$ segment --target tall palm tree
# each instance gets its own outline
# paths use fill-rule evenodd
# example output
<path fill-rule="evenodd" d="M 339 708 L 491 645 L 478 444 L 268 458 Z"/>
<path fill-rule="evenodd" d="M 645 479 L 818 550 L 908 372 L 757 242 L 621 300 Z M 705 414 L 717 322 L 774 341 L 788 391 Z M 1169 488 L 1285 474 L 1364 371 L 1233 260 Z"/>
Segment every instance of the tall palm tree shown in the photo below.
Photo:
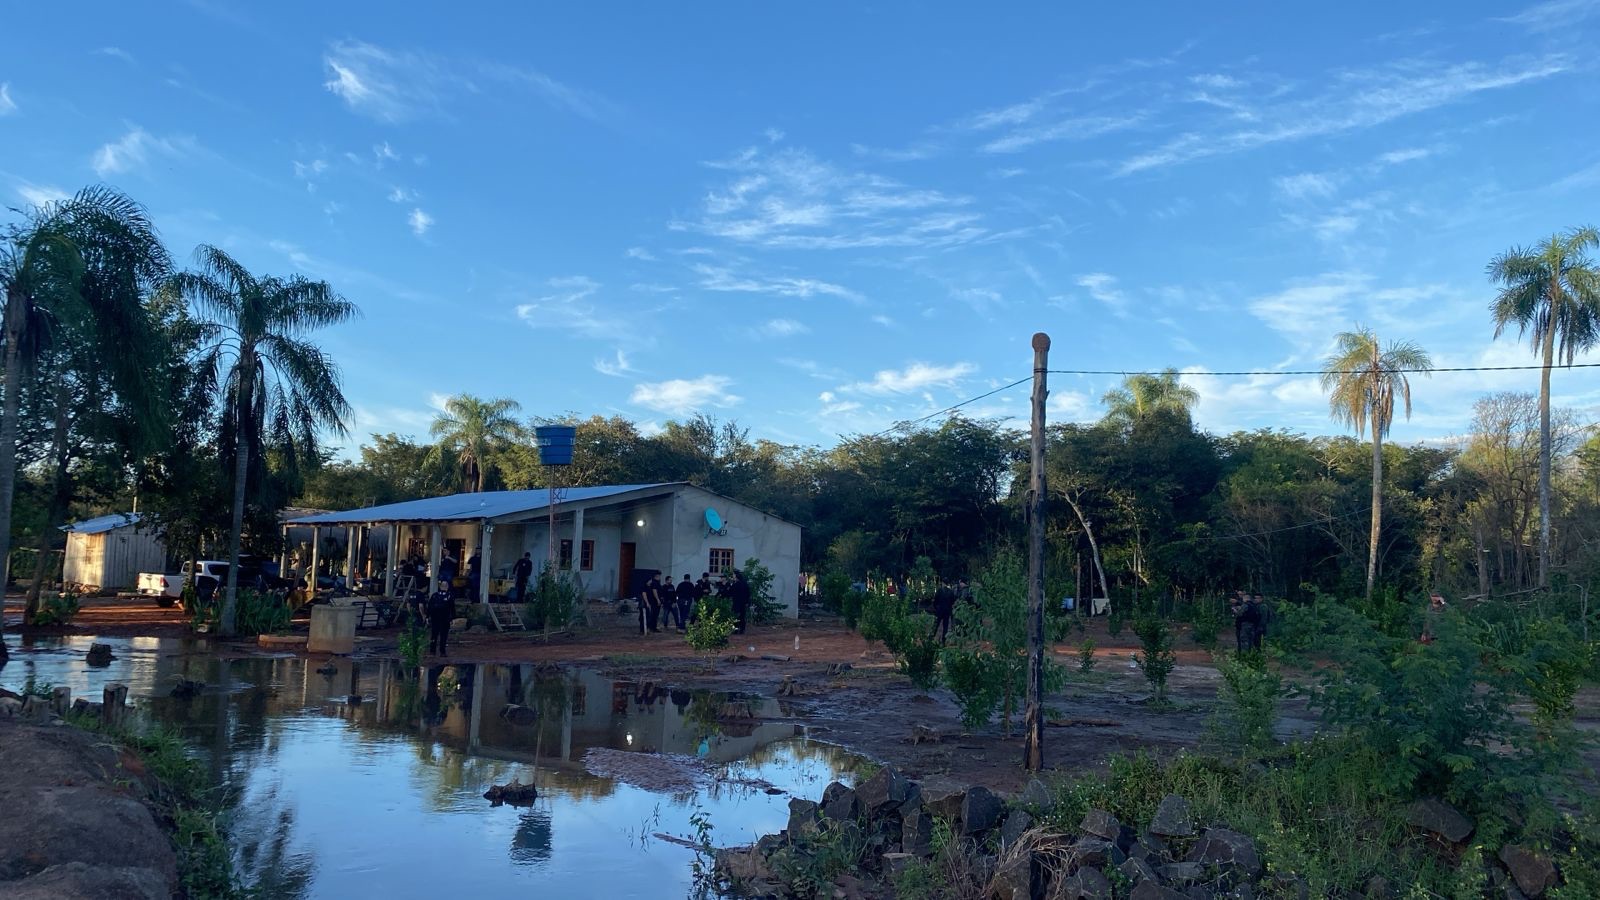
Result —
<path fill-rule="evenodd" d="M 1372 496 L 1369 556 L 1366 577 L 1366 596 L 1370 599 L 1374 589 L 1380 541 L 1382 498 L 1382 442 L 1392 426 L 1396 397 L 1402 401 L 1405 415 L 1409 420 L 1412 408 L 1408 373 L 1431 371 L 1432 363 L 1428 353 L 1411 342 L 1391 342 L 1385 348 L 1371 329 L 1359 328 L 1355 331 L 1340 333 L 1336 338 L 1337 352 L 1327 359 L 1321 379 L 1323 389 L 1329 391 L 1330 412 L 1335 420 L 1353 426 L 1358 436 L 1370 429 L 1373 451 Z"/>
<path fill-rule="evenodd" d="M 442 411 L 433 421 L 430 432 L 439 441 L 429 456 L 435 463 L 453 454 L 465 487 L 472 492 L 482 492 L 494 456 L 503 448 L 521 437 L 525 431 L 514 415 L 520 411 L 520 405 L 515 400 L 504 398 L 488 401 L 466 394 L 448 398 Z"/>
<path fill-rule="evenodd" d="M 1488 266 L 1488 277 L 1502 288 L 1490 306 L 1497 339 L 1510 325 L 1517 325 L 1519 336 L 1528 335 L 1535 351 L 1542 354 L 1540 398 L 1540 455 L 1539 498 L 1540 512 L 1539 587 L 1548 587 L 1551 534 L 1551 445 L 1550 384 L 1552 367 L 1558 358 L 1571 366 L 1577 353 L 1592 348 L 1600 337 L 1600 272 L 1587 253 L 1600 245 L 1600 232 L 1593 227 L 1580 227 L 1550 237 L 1532 247 L 1515 247 L 1494 258 Z"/>
<path fill-rule="evenodd" d="M 1141 373 L 1127 376 L 1121 386 L 1106 393 L 1102 401 L 1107 407 L 1106 419 L 1124 425 L 1130 425 L 1138 419 L 1158 409 L 1183 413 L 1186 417 L 1200 399 L 1198 391 L 1180 380 L 1180 375 L 1176 368 L 1168 368 L 1157 374 Z"/>
<path fill-rule="evenodd" d="M 27 213 L 23 223 L 8 228 L 0 245 L 0 288 L 6 305 L 0 323 L 4 346 L 4 393 L 0 408 L 0 585 L 8 579 L 12 508 L 16 479 L 16 449 L 22 393 L 35 364 L 70 336 L 93 347 L 100 360 L 100 376 L 132 406 L 148 414 L 151 397 L 142 346 L 132 343 L 144 332 L 141 302 L 147 288 L 163 277 L 170 262 L 145 208 L 115 190 L 95 185 L 59 203 L 46 204 Z"/>
<path fill-rule="evenodd" d="M 342 435 L 350 408 L 342 392 L 337 364 L 307 338 L 312 331 L 351 320 L 359 311 L 324 282 L 295 277 L 255 276 L 223 250 L 203 244 L 195 251 L 199 270 L 175 275 L 170 288 L 190 300 L 200 316 L 203 342 L 195 368 L 213 389 L 221 386 L 223 448 L 232 452 L 234 484 L 229 553 L 230 565 L 219 625 L 222 635 L 234 634 L 237 603 L 237 580 L 250 461 L 270 444 L 293 458 L 313 453 L 321 427 Z"/>

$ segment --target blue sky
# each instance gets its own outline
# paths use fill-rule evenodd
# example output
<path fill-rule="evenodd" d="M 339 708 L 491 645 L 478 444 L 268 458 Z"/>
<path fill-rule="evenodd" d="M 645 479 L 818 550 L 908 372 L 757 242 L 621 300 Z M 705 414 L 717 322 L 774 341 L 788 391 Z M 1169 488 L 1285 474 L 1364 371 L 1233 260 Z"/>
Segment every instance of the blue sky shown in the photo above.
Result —
<path fill-rule="evenodd" d="M 363 319 L 325 335 L 344 368 L 356 439 L 376 430 L 423 435 L 438 402 L 456 392 L 515 397 L 529 414 L 627 414 L 650 427 L 697 412 L 738 419 L 760 437 L 817 445 L 929 412 L 1028 374 L 1032 332 L 1051 333 L 1055 368 L 1231 370 L 1315 368 L 1336 332 L 1360 324 L 1425 345 L 1440 366 L 1533 362 L 1513 337 L 1492 342 L 1483 266 L 1497 251 L 1600 216 L 1600 94 L 1592 48 L 1600 28 L 1600 0 L 1493 3 L 875 5 L 868 10 L 738 3 L 507 6 L 192 2 L 170 4 L 11 4 L 0 72 L 0 202 L 14 207 L 104 180 L 146 203 L 181 261 L 201 242 L 217 243 L 258 271 L 324 277 L 362 308 Z M 1314 377 L 1197 377 L 1200 424 L 1216 432 L 1266 426 L 1334 433 Z M 1439 375 L 1415 385 L 1416 413 L 1393 437 L 1436 440 L 1466 427 L 1473 398 L 1488 390 L 1537 389 L 1537 372 Z M 1055 377 L 1051 417 L 1092 420 L 1115 377 Z M 1600 404 L 1595 377 L 1577 369 L 1556 375 L 1557 403 Z M 977 415 L 1025 416 L 1025 388 L 974 404 Z"/>

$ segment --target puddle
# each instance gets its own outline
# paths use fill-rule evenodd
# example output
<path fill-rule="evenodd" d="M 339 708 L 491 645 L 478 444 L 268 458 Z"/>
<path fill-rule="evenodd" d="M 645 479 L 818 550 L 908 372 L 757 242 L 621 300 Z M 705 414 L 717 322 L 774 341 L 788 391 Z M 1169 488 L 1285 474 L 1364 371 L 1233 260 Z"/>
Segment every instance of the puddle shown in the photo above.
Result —
<path fill-rule="evenodd" d="M 117 658 L 106 668 L 89 668 L 84 660 L 91 637 L 25 641 L 0 672 L 0 684 L 19 689 L 28 678 L 71 687 L 74 695 L 97 699 L 107 682 L 122 682 L 150 718 L 184 732 L 201 759 L 235 796 L 233 834 L 240 871 L 268 897 L 440 896 L 521 897 L 542 888 L 556 896 L 683 897 L 692 886 L 691 850 L 654 837 L 657 833 L 693 839 L 692 815 L 707 814 L 718 846 L 738 845 L 785 826 L 789 795 L 815 798 L 832 779 L 849 783 L 860 758 L 808 738 L 787 705 L 774 699 L 685 691 L 668 684 L 609 678 L 595 671 L 544 669 L 531 665 L 463 665 L 405 673 L 396 661 L 311 661 L 294 657 L 218 660 L 202 640 L 106 639 Z M 539 796 L 532 807 L 491 807 L 482 792 L 515 779 L 538 784 Z M 182 679 L 205 682 L 204 692 L 189 701 L 171 698 L 170 689 Z"/>

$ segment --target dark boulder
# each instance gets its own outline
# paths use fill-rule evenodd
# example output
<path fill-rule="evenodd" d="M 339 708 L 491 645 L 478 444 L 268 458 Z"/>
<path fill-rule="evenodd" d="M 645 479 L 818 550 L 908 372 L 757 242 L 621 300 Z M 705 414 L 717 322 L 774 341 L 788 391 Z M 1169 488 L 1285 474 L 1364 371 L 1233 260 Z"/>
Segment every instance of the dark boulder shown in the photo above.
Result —
<path fill-rule="evenodd" d="M 1079 827 L 1080 832 L 1114 842 L 1118 841 L 1121 835 L 1121 825 L 1117 819 L 1109 813 L 1098 809 L 1091 809 L 1085 816 Z"/>
<path fill-rule="evenodd" d="M 1015 809 L 1007 815 L 1001 827 L 1000 834 L 1000 844 L 1003 849 L 1011 846 L 1021 839 L 1023 835 L 1033 827 L 1034 822 L 1033 817 L 1024 809 Z"/>
<path fill-rule="evenodd" d="M 1553 863 L 1546 857 L 1527 848 L 1508 844 L 1499 851 L 1499 858 L 1509 871 L 1517 886 L 1529 898 L 1539 898 L 1557 882 L 1557 872 Z"/>
<path fill-rule="evenodd" d="M 856 793 L 866 813 L 873 816 L 879 815 L 906 802 L 911 796 L 913 785 L 892 767 L 885 766 L 856 788 Z"/>
<path fill-rule="evenodd" d="M 1438 837 L 1451 844 L 1465 843 L 1475 829 L 1474 823 L 1457 809 L 1444 801 L 1434 798 L 1425 798 L 1414 802 L 1406 809 L 1406 822 L 1413 827 Z"/>
<path fill-rule="evenodd" d="M 1262 872 L 1262 862 L 1253 840 L 1247 836 L 1227 829 L 1208 828 L 1190 852 L 1186 861 L 1207 865 L 1212 865 L 1227 869 L 1247 879 L 1254 879 Z"/>
<path fill-rule="evenodd" d="M 1081 869 L 1062 881 L 1059 887 L 1051 896 L 1071 900 L 1112 900 L 1114 892 L 1109 880 L 1099 869 L 1087 867 Z"/>
<path fill-rule="evenodd" d="M 996 826 L 1005 808 L 1002 800 L 986 788 L 979 786 L 968 789 L 963 800 L 960 814 L 962 833 L 970 835 L 986 831 Z"/>
<path fill-rule="evenodd" d="M 1148 829 L 1150 833 L 1164 837 L 1192 837 L 1196 832 L 1191 807 L 1187 801 L 1176 795 L 1168 795 L 1160 802 Z"/>

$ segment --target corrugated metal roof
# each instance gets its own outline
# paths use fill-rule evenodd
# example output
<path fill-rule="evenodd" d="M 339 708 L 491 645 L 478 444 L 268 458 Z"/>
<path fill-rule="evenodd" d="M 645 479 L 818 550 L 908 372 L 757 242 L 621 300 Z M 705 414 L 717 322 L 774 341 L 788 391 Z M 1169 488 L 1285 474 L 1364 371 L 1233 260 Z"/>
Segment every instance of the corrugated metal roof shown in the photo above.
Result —
<path fill-rule="evenodd" d="M 104 533 L 129 525 L 137 525 L 141 520 L 141 515 L 137 513 L 114 513 L 59 527 L 61 530 L 69 533 L 92 534 Z"/>
<path fill-rule="evenodd" d="M 548 492 L 545 488 L 532 490 L 467 493 L 408 501 L 359 509 L 326 513 L 289 520 L 289 524 L 312 525 L 346 525 L 393 522 L 467 521 L 540 511 L 548 508 Z M 570 488 L 563 492 L 561 503 L 596 500 L 627 493 L 676 486 L 680 483 L 647 484 Z"/>

